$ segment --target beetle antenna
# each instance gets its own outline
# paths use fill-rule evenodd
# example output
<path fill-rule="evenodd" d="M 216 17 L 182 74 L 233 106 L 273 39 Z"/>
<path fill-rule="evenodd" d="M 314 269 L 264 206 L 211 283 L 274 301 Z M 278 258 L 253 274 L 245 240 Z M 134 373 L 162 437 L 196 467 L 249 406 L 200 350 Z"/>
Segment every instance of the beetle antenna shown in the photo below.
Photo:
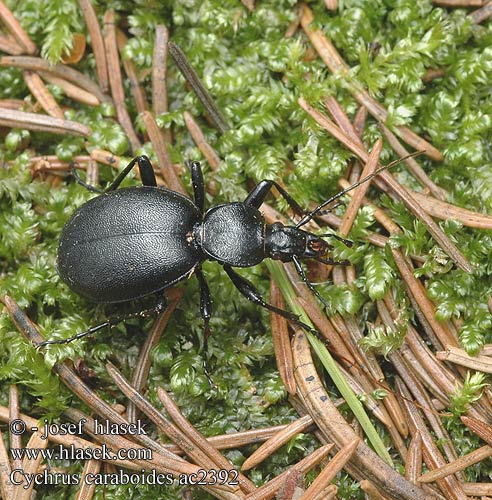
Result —
<path fill-rule="evenodd" d="M 411 153 L 394 161 L 387 165 L 383 166 L 379 168 L 369 175 L 345 189 L 336 194 L 324 202 L 308 213 L 297 223 L 295 227 L 298 228 L 306 224 L 315 216 L 320 213 L 322 209 L 348 192 L 354 189 L 373 178 L 383 171 L 393 167 L 409 158 L 417 156 L 425 152 L 423 150 Z"/>
<path fill-rule="evenodd" d="M 336 261 L 332 259 L 325 259 L 321 257 L 317 256 L 312 258 L 321 263 L 328 265 L 338 265 L 349 266 L 351 265 L 350 261 L 346 260 L 340 261 Z"/>
<path fill-rule="evenodd" d="M 335 209 L 345 204 L 345 203 L 343 200 L 336 203 L 328 209 L 320 211 L 317 215 L 324 215 L 331 212 Z"/>
<path fill-rule="evenodd" d="M 352 241 L 341 237 L 333 233 L 326 233 L 322 234 L 317 234 L 317 236 L 324 237 L 332 237 L 340 241 L 349 248 L 353 246 L 353 242 Z"/>

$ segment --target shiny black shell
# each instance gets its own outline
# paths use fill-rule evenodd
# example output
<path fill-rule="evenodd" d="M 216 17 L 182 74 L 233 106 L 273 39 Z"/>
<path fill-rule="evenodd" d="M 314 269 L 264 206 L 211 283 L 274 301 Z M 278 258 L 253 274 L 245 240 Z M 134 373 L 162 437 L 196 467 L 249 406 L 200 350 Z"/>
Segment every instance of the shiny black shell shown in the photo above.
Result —
<path fill-rule="evenodd" d="M 266 258 L 264 243 L 265 227 L 265 221 L 260 211 L 253 207 L 241 202 L 235 202 L 215 206 L 208 210 L 204 217 L 200 244 L 202 249 L 209 257 L 236 267 L 249 267 L 257 264 Z"/>
<path fill-rule="evenodd" d="M 167 189 L 145 186 L 118 189 L 94 198 L 78 209 L 64 227 L 59 241 L 57 266 L 60 277 L 77 293 L 95 302 L 122 302 L 145 296 L 163 289 L 187 276 L 202 259 L 203 255 L 195 246 L 192 240 L 193 227 L 201 221 L 201 215 L 194 203 L 183 195 Z"/>

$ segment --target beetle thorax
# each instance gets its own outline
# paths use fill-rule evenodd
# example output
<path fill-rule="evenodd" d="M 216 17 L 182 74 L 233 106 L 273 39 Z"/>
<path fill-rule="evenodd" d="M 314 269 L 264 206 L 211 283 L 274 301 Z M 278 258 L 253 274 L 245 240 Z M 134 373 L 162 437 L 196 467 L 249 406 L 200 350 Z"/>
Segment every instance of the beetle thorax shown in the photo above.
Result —
<path fill-rule="evenodd" d="M 264 242 L 265 222 L 263 217 L 257 209 L 239 201 L 238 203 L 229 203 L 213 207 L 205 214 L 202 224 L 194 229 L 195 244 L 210 258 L 236 267 L 249 267 L 257 264 L 265 258 Z"/>

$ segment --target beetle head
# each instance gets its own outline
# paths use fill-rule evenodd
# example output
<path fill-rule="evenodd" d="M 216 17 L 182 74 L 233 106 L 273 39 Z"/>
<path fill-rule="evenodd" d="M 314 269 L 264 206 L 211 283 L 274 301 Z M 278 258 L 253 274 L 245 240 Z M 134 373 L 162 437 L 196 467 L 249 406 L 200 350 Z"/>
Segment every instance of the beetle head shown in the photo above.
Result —
<path fill-rule="evenodd" d="M 270 258 L 284 262 L 291 261 L 293 257 L 310 258 L 323 262 L 323 259 L 333 247 L 317 235 L 293 227 L 285 226 L 280 223 L 276 223 L 267 226 L 265 237 L 265 249 L 267 254 Z"/>

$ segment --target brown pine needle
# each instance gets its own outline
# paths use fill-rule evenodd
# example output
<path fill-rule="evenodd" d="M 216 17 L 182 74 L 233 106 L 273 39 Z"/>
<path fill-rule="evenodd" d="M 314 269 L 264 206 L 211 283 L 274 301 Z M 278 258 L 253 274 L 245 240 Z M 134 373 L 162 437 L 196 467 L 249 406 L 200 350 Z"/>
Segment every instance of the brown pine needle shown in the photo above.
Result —
<path fill-rule="evenodd" d="M 16 484 L 13 488 L 13 500 L 30 500 L 34 487 L 34 481 L 29 485 L 19 477 L 15 477 L 19 482 L 22 481 L 22 484 Z M 42 455 L 40 452 L 35 459 L 25 456 L 22 462 L 22 466 L 21 468 L 25 477 L 31 477 L 37 473 L 42 459 Z M 45 449 L 48 444 L 48 440 L 43 438 L 43 435 L 41 431 L 35 431 L 29 440 L 26 447 L 28 449 Z"/>
<path fill-rule="evenodd" d="M 349 68 L 329 39 L 323 34 L 321 30 L 312 28 L 310 24 L 314 21 L 314 16 L 310 8 L 306 5 L 302 3 L 302 11 L 301 24 L 305 32 L 314 47 L 331 72 L 348 76 Z M 358 102 L 366 107 L 376 120 L 385 122 L 388 116 L 387 111 L 369 95 L 367 91 L 352 83 L 348 77 L 346 82 L 349 90 Z M 403 140 L 416 149 L 425 151 L 425 154 L 436 161 L 442 161 L 444 156 L 433 146 L 429 143 L 421 138 L 408 128 L 400 126 L 396 128 Z"/>
<path fill-rule="evenodd" d="M 11 469 L 9 458 L 9 454 L 7 450 L 3 436 L 3 433 L 0 432 L 0 494 L 3 499 L 9 499 L 13 497 L 13 486 L 10 479 Z M 9 422 L 9 413 L 7 408 L 3 407 L 6 411 L 7 418 L 6 421 Z M 12 449 L 12 443 L 11 446 Z"/>
<path fill-rule="evenodd" d="M 406 412 L 412 435 L 419 431 L 422 441 L 423 455 L 425 462 L 429 469 L 433 469 L 431 473 L 438 469 L 446 467 L 446 463 L 440 451 L 435 443 L 432 435 L 430 431 L 427 427 L 417 407 L 413 401 L 410 392 L 400 378 L 396 378 L 396 385 L 401 396 L 401 403 Z M 448 477 L 441 476 L 438 480 L 438 485 L 445 497 L 451 500 L 468 500 L 461 487 L 456 477 L 447 475 Z M 422 480 L 422 476 L 418 478 L 418 482 L 427 482 Z"/>
<path fill-rule="evenodd" d="M 428 189 L 434 197 L 442 201 L 446 201 L 446 192 L 431 180 L 423 169 L 418 163 L 415 158 L 410 157 L 404 160 L 404 161 L 408 168 L 423 187 Z M 388 142 L 393 149 L 400 157 L 404 157 L 408 155 L 408 152 L 405 147 L 401 144 L 399 140 L 385 125 L 381 123 L 380 127 L 384 134 Z"/>
<path fill-rule="evenodd" d="M 313 500 L 329 500 L 334 499 L 338 490 L 337 486 L 333 484 L 330 484 L 320 492 L 320 494 L 316 496 Z"/>
<path fill-rule="evenodd" d="M 108 151 L 98 149 L 94 149 L 90 151 L 90 157 L 94 160 L 105 165 L 107 165 L 117 169 L 121 160 L 121 157 L 117 156 L 112 153 Z M 137 172 L 138 174 L 138 169 Z"/>
<path fill-rule="evenodd" d="M 335 407 L 326 392 L 314 366 L 307 338 L 303 332 L 297 331 L 293 343 L 293 349 L 296 380 L 307 409 L 312 416 L 325 439 L 333 440 L 340 448 L 359 437 L 345 420 Z M 420 488 L 407 481 L 373 452 L 362 440 L 350 463 L 351 471 L 360 477 L 368 478 L 383 490 L 387 489 L 392 492 L 393 498 L 401 500 L 411 498 L 415 500 L 429 500 L 429 496 Z"/>
<path fill-rule="evenodd" d="M 477 497 L 488 495 L 492 495 L 492 483 L 473 483 L 463 483 L 463 488 L 466 494 L 470 496 Z"/>
<path fill-rule="evenodd" d="M 433 482 L 451 475 L 472 465 L 480 462 L 491 456 L 492 456 L 492 447 L 488 445 L 485 445 L 459 458 L 454 461 L 441 466 L 430 471 L 422 475 L 418 478 L 418 482 L 427 483 Z"/>
<path fill-rule="evenodd" d="M 20 420 L 19 400 L 19 396 L 17 387 L 15 384 L 11 384 L 9 390 L 9 413 L 10 421 Z M 21 435 L 11 432 L 9 434 L 9 440 L 10 448 L 21 449 L 22 447 L 22 440 Z M 22 465 L 21 459 L 17 457 L 13 459 L 12 464 L 14 469 L 20 469 Z"/>
<path fill-rule="evenodd" d="M 260 463 L 272 454 L 279 448 L 287 442 L 293 437 L 300 433 L 304 432 L 307 428 L 313 424 L 313 418 L 309 415 L 305 415 L 290 424 L 284 429 L 273 436 L 259 447 L 242 465 L 241 470 L 244 471 L 251 469 Z"/>
<path fill-rule="evenodd" d="M 492 446 L 492 429 L 489 423 L 486 423 L 477 419 L 464 415 L 460 417 L 462 422 L 473 432 L 486 442 L 488 445 Z"/>
<path fill-rule="evenodd" d="M 19 55 L 23 54 L 25 50 L 16 42 L 14 38 L 10 36 L 0 35 L 0 51 L 4 52 L 10 55 Z"/>
<path fill-rule="evenodd" d="M 322 461 L 328 454 L 334 445 L 332 444 L 322 446 L 300 461 L 282 473 L 260 487 L 254 492 L 246 496 L 244 500 L 268 500 L 274 497 L 276 493 L 280 488 L 287 478 L 289 474 L 291 474 L 294 469 L 304 474 L 306 473 Z"/>
<path fill-rule="evenodd" d="M 208 113 L 214 124 L 220 132 L 224 133 L 231 128 L 230 127 L 221 111 L 218 107 L 196 72 L 189 62 L 185 54 L 179 46 L 175 42 L 171 41 L 168 44 L 169 51 L 179 69 L 201 102 Z"/>
<path fill-rule="evenodd" d="M 330 351 L 340 358 L 343 363 L 350 366 L 354 365 L 356 361 L 353 355 L 347 348 L 327 316 L 323 314 L 315 300 L 311 294 L 305 294 L 303 297 L 299 296 L 298 301 L 306 312 L 321 334 L 327 339 L 330 344 Z"/>
<path fill-rule="evenodd" d="M 432 0 L 433 4 L 444 7 L 462 8 L 473 7 L 479 7 L 484 6 L 485 0 Z"/>
<path fill-rule="evenodd" d="M 471 356 L 467 354 L 465 350 L 454 346 L 447 346 L 445 351 L 440 351 L 436 353 L 437 359 L 449 362 L 486 373 L 492 373 L 492 358 L 483 355 Z"/>
<path fill-rule="evenodd" d="M 339 230 L 340 235 L 345 238 L 349 233 L 365 195 L 370 186 L 371 182 L 368 181 L 355 188 L 352 196 L 341 223 Z M 367 161 L 361 174 L 362 179 L 372 174 L 376 169 L 379 163 L 379 159 L 382 148 L 382 140 L 378 139 L 375 143 L 372 149 Z"/>
<path fill-rule="evenodd" d="M 40 76 L 47 82 L 54 85 L 60 87 L 66 96 L 71 98 L 83 104 L 94 106 L 98 106 L 100 103 L 99 99 L 93 94 L 85 90 L 62 78 L 53 75 L 47 72 L 40 72 Z"/>
<path fill-rule="evenodd" d="M 141 347 L 139 355 L 133 374 L 131 384 L 138 392 L 143 393 L 148 377 L 150 371 L 151 363 L 150 355 L 152 350 L 158 343 L 169 321 L 184 293 L 185 289 L 184 288 L 169 288 L 166 290 L 167 306 L 157 318 L 154 323 L 149 333 L 143 346 Z M 130 422 L 136 422 L 136 406 L 130 401 L 127 407 L 127 417 Z"/>
<path fill-rule="evenodd" d="M 326 6 L 328 10 L 333 11 L 335 11 L 338 7 L 338 0 L 324 0 Z"/>
<path fill-rule="evenodd" d="M 47 114 L 60 119 L 64 119 L 64 113 L 45 85 L 40 76 L 36 73 L 27 70 L 23 72 L 24 81 L 32 94 Z"/>
<path fill-rule="evenodd" d="M 153 146 L 158 160 L 160 171 L 168 187 L 172 190 L 188 196 L 181 180 L 176 173 L 161 131 L 152 115 L 149 111 L 146 111 L 141 115 L 148 134 Z"/>
<path fill-rule="evenodd" d="M 34 54 L 37 52 L 37 48 L 30 38 L 24 30 L 19 22 L 5 4 L 0 0 L 0 18 L 3 22 L 3 23 L 13 36 L 18 44 L 23 50 L 23 52 L 30 54 Z"/>
<path fill-rule="evenodd" d="M 492 215 L 483 214 L 465 209 L 437 199 L 428 195 L 411 190 L 411 194 L 427 213 L 442 220 L 454 219 L 459 221 L 466 226 L 481 229 L 492 229 Z"/>
<path fill-rule="evenodd" d="M 427 296 L 425 289 L 421 283 L 415 277 L 413 273 L 413 266 L 410 268 L 402 253 L 391 248 L 394 260 L 407 287 L 409 293 L 419 305 L 419 309 L 425 317 L 433 332 L 442 344 L 446 346 L 456 345 L 456 341 L 447 329 L 444 324 L 440 323 L 435 317 L 435 307 Z"/>
<path fill-rule="evenodd" d="M 417 431 L 413 436 L 410 442 L 405 460 L 405 475 L 406 479 L 414 483 L 414 484 L 418 484 L 418 478 L 422 472 L 422 439 L 420 433 Z"/>
<path fill-rule="evenodd" d="M 183 114 L 186 126 L 195 143 L 202 153 L 213 171 L 215 171 L 218 167 L 220 162 L 220 158 L 214 149 L 210 145 L 207 141 L 203 132 L 193 117 L 189 112 L 185 111 Z"/>
<path fill-rule="evenodd" d="M 280 376 L 288 393 L 292 395 L 296 394 L 296 385 L 293 370 L 293 359 L 290 338 L 286 319 L 271 311 L 270 316 L 273 344 L 275 353 L 275 357 Z M 274 306 L 281 309 L 285 309 L 285 306 L 282 295 L 273 277 L 270 281 L 270 303 Z"/>
<path fill-rule="evenodd" d="M 123 66 L 127 77 L 130 83 L 130 87 L 133 95 L 136 107 L 138 113 L 141 113 L 145 111 L 149 108 L 145 91 L 142 85 L 135 65 L 131 59 L 123 57 L 122 53 L 128 40 L 125 34 L 120 29 L 116 29 L 116 37 L 118 49 L 120 53 Z"/>
<path fill-rule="evenodd" d="M 99 84 L 103 92 L 108 92 L 109 88 L 108 71 L 104 42 L 100 26 L 98 22 L 97 16 L 93 6 L 91 0 L 77 0 L 84 16 L 91 40 L 92 47 L 96 65 L 96 68 Z"/>
<path fill-rule="evenodd" d="M 104 24 L 103 37 L 107 60 L 109 82 L 118 120 L 127 135 L 130 142 L 132 151 L 134 152 L 141 147 L 141 143 L 135 132 L 131 118 L 126 107 L 120 63 L 117 45 L 115 18 L 114 10 L 110 9 L 104 15 Z"/>
<path fill-rule="evenodd" d="M 76 395 L 84 402 L 97 414 L 116 424 L 128 424 L 128 421 L 119 414 L 114 411 L 112 407 L 96 394 L 75 372 L 68 361 L 61 363 L 55 363 L 53 369 L 58 375 L 63 383 Z M 0 297 L 1 302 L 5 305 L 8 313 L 24 338 L 35 346 L 45 340 L 33 322 L 24 314 L 15 301 L 5 294 L 4 296 Z M 159 452 L 169 460 L 177 460 L 182 461 L 182 459 L 165 450 L 161 445 L 153 440 L 145 434 L 131 436 L 143 446 Z"/>
<path fill-rule="evenodd" d="M 216 449 L 212 446 L 202 434 L 197 431 L 183 415 L 179 408 L 166 391 L 162 387 L 158 387 L 157 394 L 164 407 L 177 426 L 189 440 L 194 445 L 209 458 L 209 459 L 217 468 L 222 469 L 229 470 L 231 466 L 230 462 Z M 241 489 L 246 493 L 250 493 L 256 489 L 253 483 L 243 475 L 239 474 L 237 480 L 239 481 Z"/>
<path fill-rule="evenodd" d="M 72 135 L 86 137 L 90 136 L 92 132 L 90 128 L 83 124 L 72 121 L 36 113 L 25 112 L 23 111 L 0 108 L 0 126 L 15 128 L 24 128 L 30 130 L 66 135 Z"/>
<path fill-rule="evenodd" d="M 385 498 L 371 481 L 367 480 L 363 480 L 359 482 L 361 489 L 361 490 L 365 492 L 366 496 L 369 500 L 386 500 Z"/>
<path fill-rule="evenodd" d="M 474 24 L 479 24 L 491 16 L 492 16 L 492 1 L 489 1 L 482 7 L 472 12 L 469 16 Z"/>
<path fill-rule="evenodd" d="M 157 25 L 155 33 L 153 58 L 152 71 L 152 107 L 153 111 L 156 116 L 168 111 L 167 80 L 167 67 L 169 32 L 165 25 Z"/>
<path fill-rule="evenodd" d="M 334 456 L 301 497 L 300 500 L 309 500 L 318 496 L 329 484 L 342 469 L 351 458 L 355 452 L 360 443 L 360 439 L 356 438 L 340 449 L 338 453 Z"/>
<path fill-rule="evenodd" d="M 105 94 L 104 94 L 98 85 L 88 77 L 82 73 L 66 65 L 62 64 L 51 65 L 48 61 L 40 58 L 24 56 L 4 56 L 0 58 L 0 67 L 11 67 L 11 66 L 34 71 L 45 71 L 58 77 L 63 78 L 93 94 L 102 102 L 109 102 L 112 100 Z"/>
<path fill-rule="evenodd" d="M 92 475 L 92 477 L 98 475 L 101 468 L 101 461 L 92 459 L 85 461 L 82 473 L 80 479 L 80 486 L 75 497 L 75 500 L 92 500 L 95 492 L 96 486 L 95 481 L 87 481 L 88 475 Z"/>
<path fill-rule="evenodd" d="M 472 272 L 473 268 L 457 247 L 451 241 L 434 221 L 420 206 L 405 187 L 398 183 L 388 171 L 383 171 L 378 175 L 387 185 L 394 194 L 403 201 L 408 209 L 423 222 L 429 232 L 447 254 L 454 260 L 458 267 L 467 272 Z M 302 97 L 298 99 L 299 105 L 324 129 L 365 162 L 367 162 L 369 156 L 366 150 L 357 142 L 344 132 L 327 117 L 314 108 Z M 377 178 L 373 181 L 378 184 L 378 186 L 382 187 Z"/>

